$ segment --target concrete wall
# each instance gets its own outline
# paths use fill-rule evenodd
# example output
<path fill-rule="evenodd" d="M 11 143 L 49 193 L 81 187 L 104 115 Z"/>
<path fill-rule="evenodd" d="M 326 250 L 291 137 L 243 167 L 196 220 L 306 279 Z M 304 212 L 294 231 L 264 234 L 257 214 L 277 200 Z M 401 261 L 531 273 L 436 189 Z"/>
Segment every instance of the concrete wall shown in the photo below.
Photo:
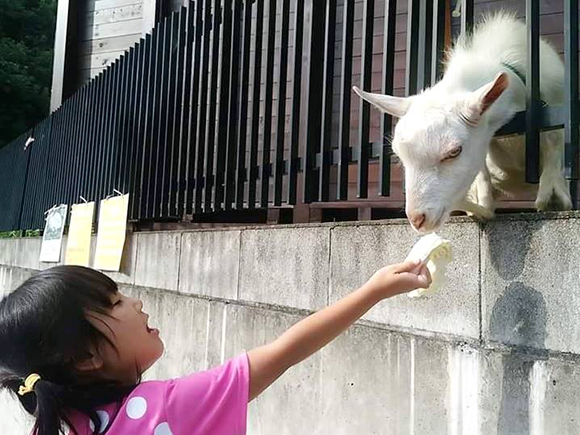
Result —
<path fill-rule="evenodd" d="M 280 380 L 249 406 L 249 434 L 445 434 L 460 435 L 580 434 L 579 360 L 580 348 L 580 285 L 578 267 L 580 256 L 580 214 L 503 217 L 483 226 L 466 219 L 454 219 L 440 234 L 451 239 L 455 258 L 449 273 L 449 286 L 427 299 L 409 299 L 403 295 L 383 302 L 348 332 L 314 356 L 290 370 Z M 402 260 L 416 238 L 405 222 L 381 222 L 231 229 L 211 231 L 137 233 L 128 239 L 122 273 L 112 274 L 126 293 L 140 296 L 167 345 L 165 357 L 147 374 L 147 378 L 168 378 L 211 367 L 238 353 L 270 341 L 304 316 L 340 298 L 365 281 L 379 266 Z M 5 293 L 44 265 L 38 263 L 40 239 L 0 240 L 0 287 Z M 0 403 L 0 426 L 12 434 L 27 433 L 19 411 L 3 396 Z"/>

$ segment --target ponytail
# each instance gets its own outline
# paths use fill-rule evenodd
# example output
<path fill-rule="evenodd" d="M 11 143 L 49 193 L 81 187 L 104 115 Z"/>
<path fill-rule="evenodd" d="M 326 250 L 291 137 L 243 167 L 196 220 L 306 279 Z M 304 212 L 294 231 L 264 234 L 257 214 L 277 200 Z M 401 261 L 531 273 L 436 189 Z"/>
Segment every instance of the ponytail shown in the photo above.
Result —
<path fill-rule="evenodd" d="M 98 433 L 101 422 L 95 410 L 98 406 L 111 403 L 118 402 L 124 397 L 131 393 L 135 386 L 121 386 L 116 383 L 98 383 L 82 386 L 65 386 L 41 379 L 34 383 L 33 387 L 23 395 L 19 393 L 24 385 L 22 378 L 0 373 L 0 387 L 8 390 L 16 396 L 25 410 L 36 418 L 32 434 L 37 435 L 66 435 L 66 427 L 62 424 L 65 423 L 77 435 L 76 429 L 70 422 L 68 412 L 75 410 L 84 414 L 92 421 L 96 433 Z"/>
<path fill-rule="evenodd" d="M 36 421 L 32 433 L 35 435 L 57 435 L 65 432 L 62 426 L 63 422 L 68 423 L 67 417 L 62 414 L 62 397 L 64 388 L 56 384 L 44 380 L 40 378 L 34 381 L 31 385 L 27 385 L 30 376 L 24 380 L 20 377 L 2 373 L 0 376 L 0 386 L 8 390 L 16 396 L 25 410 L 30 414 L 36 417 Z"/>
<path fill-rule="evenodd" d="M 65 432 L 61 422 L 66 422 L 66 416 L 61 414 L 63 409 L 62 403 L 63 387 L 48 381 L 41 380 L 36 383 L 33 393 L 24 396 L 28 396 L 33 397 L 36 403 L 34 415 L 36 416 L 36 421 L 33 433 L 36 435 L 56 435 Z"/>

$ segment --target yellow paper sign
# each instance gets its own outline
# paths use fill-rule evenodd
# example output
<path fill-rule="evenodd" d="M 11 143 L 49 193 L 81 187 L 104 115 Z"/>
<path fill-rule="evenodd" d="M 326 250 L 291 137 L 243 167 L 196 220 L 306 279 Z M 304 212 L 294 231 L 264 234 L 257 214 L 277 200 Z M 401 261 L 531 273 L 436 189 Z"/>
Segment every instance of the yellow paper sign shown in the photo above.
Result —
<path fill-rule="evenodd" d="M 95 263 L 95 268 L 108 271 L 119 271 L 121 262 L 126 233 L 126 227 L 128 207 L 128 194 L 114 197 L 107 199 L 101 201 L 100 206 Z"/>
<path fill-rule="evenodd" d="M 91 232 L 94 213 L 94 202 L 82 204 L 76 204 L 72 206 L 71 217 L 65 259 L 65 264 L 72 265 L 89 266 L 90 255 Z"/>

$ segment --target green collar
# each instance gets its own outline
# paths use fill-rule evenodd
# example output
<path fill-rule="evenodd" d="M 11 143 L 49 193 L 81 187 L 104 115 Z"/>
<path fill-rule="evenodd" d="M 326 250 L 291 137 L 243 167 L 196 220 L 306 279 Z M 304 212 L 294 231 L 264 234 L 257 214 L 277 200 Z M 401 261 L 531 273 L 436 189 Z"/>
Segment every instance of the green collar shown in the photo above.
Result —
<path fill-rule="evenodd" d="M 505 62 L 501 62 L 501 65 L 505 67 L 511 71 L 522 81 L 525 86 L 526 84 L 526 79 L 524 75 L 518 70 L 513 66 Z"/>
<path fill-rule="evenodd" d="M 501 65 L 513 72 L 522 82 L 525 87 L 526 83 L 526 77 L 517 69 L 512 65 L 509 64 L 505 62 L 501 62 Z M 544 107 L 548 105 L 545 101 L 545 100 L 541 99 L 540 101 L 542 106 Z"/>

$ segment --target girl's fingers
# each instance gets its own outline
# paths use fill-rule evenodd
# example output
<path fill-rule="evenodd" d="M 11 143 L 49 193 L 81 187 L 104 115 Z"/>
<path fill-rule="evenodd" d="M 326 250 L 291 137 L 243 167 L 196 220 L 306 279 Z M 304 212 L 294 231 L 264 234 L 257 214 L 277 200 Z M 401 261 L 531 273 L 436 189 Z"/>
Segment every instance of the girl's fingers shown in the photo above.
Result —
<path fill-rule="evenodd" d="M 396 273 L 413 272 L 417 273 L 416 272 L 420 267 L 422 263 L 420 260 L 408 260 L 404 262 L 396 265 L 395 264 L 394 271 Z"/>
<path fill-rule="evenodd" d="M 428 288 L 430 284 L 428 279 L 427 276 L 421 274 L 417 275 L 413 274 L 411 277 L 412 284 L 414 288 Z"/>
<path fill-rule="evenodd" d="M 430 285 L 431 284 L 431 280 L 429 276 L 427 275 L 425 275 L 421 274 L 423 275 L 418 276 L 418 280 L 420 283 L 422 288 L 428 288 Z"/>
<path fill-rule="evenodd" d="M 432 282 L 432 278 L 430 273 L 429 270 L 425 264 L 423 264 L 421 269 L 420 272 L 420 276 L 425 279 L 428 287 Z"/>
<path fill-rule="evenodd" d="M 409 278 L 415 283 L 414 285 L 419 288 L 427 288 L 431 285 L 432 279 L 429 271 L 425 264 L 421 264 L 415 271 L 409 272 Z"/>
<path fill-rule="evenodd" d="M 424 273 L 424 269 L 426 269 L 426 264 L 422 262 L 417 265 L 417 267 L 412 271 L 418 275 Z"/>

